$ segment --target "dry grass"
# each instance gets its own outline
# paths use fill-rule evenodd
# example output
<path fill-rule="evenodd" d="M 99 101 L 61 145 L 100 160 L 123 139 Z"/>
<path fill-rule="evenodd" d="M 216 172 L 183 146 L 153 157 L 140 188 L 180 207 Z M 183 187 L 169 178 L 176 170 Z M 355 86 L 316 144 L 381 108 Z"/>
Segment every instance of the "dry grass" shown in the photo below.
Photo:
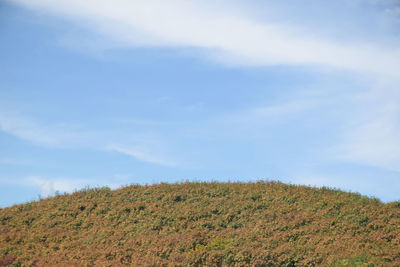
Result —
<path fill-rule="evenodd" d="M 400 266 L 400 202 L 384 204 L 375 199 L 325 188 L 320 189 L 273 182 L 253 183 L 198 183 L 164 184 L 148 186 L 130 186 L 113 191 L 107 188 L 89 189 L 0 210 L 0 266 L 120 266 L 124 265 L 145 266 Z"/>

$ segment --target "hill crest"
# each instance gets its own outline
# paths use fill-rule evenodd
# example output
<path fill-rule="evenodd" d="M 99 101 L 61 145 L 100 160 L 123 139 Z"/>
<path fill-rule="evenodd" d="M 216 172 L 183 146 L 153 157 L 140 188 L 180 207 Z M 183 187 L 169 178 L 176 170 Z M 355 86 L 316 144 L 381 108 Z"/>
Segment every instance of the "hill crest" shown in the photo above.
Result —
<path fill-rule="evenodd" d="M 38 266 L 49 265 L 112 266 L 132 265 L 141 266 L 255 266 L 400 266 L 400 202 L 394 202 L 385 204 L 376 199 L 332 189 L 289 185 L 278 182 L 234 183 L 188 183 L 162 184 L 144 186 L 132 185 L 112 191 L 108 188 L 87 189 L 21 205 L 0 209 L 0 266 Z"/>

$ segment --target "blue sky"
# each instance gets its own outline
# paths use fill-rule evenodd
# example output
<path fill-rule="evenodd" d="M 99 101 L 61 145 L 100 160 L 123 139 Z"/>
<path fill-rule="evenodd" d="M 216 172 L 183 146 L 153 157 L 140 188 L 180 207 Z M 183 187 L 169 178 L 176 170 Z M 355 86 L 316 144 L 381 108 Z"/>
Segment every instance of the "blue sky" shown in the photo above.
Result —
<path fill-rule="evenodd" d="M 151 183 L 185 181 L 250 181 L 265 179 L 316 186 L 329 186 L 377 197 L 384 201 L 400 200 L 400 104 L 400 2 L 393 0 L 340 0 L 329 3 L 321 1 L 274 1 L 148 0 L 144 1 L 8 0 L 0 4 L 0 207 L 37 199 L 38 195 L 50 196 L 57 191 L 68 192 L 87 186 L 109 186 L 113 188 L 133 183 Z"/>

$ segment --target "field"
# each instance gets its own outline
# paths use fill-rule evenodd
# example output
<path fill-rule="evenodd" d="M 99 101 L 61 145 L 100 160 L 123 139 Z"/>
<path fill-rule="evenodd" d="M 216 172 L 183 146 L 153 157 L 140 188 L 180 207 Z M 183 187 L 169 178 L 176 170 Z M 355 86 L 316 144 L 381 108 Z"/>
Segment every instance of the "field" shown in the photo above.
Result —
<path fill-rule="evenodd" d="M 254 183 L 195 183 L 161 184 L 145 186 L 133 185 L 113 191 L 108 188 L 85 189 L 71 194 L 65 194 L 8 208 L 0 209 L 0 266 L 121 266 L 125 265 L 144 266 L 400 266 L 400 202 L 382 203 L 377 199 L 332 189 L 289 185 L 277 182 L 261 182 Z"/>

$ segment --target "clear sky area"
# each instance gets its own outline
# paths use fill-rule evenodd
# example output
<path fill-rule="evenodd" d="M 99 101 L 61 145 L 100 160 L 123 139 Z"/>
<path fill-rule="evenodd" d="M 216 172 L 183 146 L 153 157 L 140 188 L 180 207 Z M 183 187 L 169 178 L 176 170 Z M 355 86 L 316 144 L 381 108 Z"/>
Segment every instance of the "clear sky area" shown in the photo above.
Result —
<path fill-rule="evenodd" d="M 275 180 L 295 184 L 332 187 L 376 197 L 384 201 L 400 201 L 400 0 L 277 1 L 241 0 L 145 0 L 57 0 L 6 0 L 0 2 L 0 208 L 86 187 L 107 186 L 117 188 L 124 185 L 190 181 L 240 181 Z"/>

